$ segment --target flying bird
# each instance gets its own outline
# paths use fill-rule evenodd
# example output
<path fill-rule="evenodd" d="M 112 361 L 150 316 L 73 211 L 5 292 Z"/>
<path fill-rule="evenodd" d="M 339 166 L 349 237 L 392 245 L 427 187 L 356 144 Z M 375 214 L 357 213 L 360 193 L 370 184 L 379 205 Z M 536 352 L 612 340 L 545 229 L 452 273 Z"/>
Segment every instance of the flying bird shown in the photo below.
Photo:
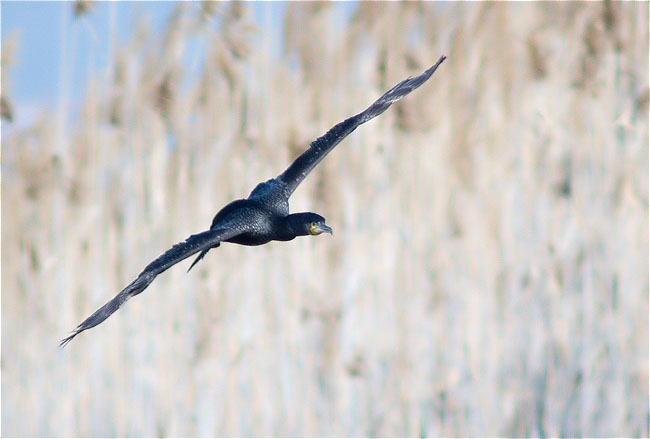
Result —
<path fill-rule="evenodd" d="M 128 285 L 113 298 L 97 310 L 60 342 L 60 347 L 64 346 L 80 333 L 100 324 L 121 307 L 128 299 L 143 292 L 156 277 L 174 265 L 199 252 L 188 271 L 201 260 L 210 249 L 219 247 L 223 241 L 248 246 L 257 246 L 273 241 L 289 241 L 298 236 L 318 235 L 333 232 L 321 215 L 309 212 L 289 214 L 289 198 L 299 185 L 330 151 L 360 125 L 383 113 L 390 106 L 426 82 L 445 59 L 444 54 L 434 65 L 418 76 L 401 81 L 378 99 L 364 111 L 341 122 L 311 143 L 309 148 L 304 152 L 279 176 L 258 184 L 246 199 L 236 200 L 228 204 L 216 214 L 209 229 L 189 237 L 184 241 L 175 245 L 152 262 Z"/>

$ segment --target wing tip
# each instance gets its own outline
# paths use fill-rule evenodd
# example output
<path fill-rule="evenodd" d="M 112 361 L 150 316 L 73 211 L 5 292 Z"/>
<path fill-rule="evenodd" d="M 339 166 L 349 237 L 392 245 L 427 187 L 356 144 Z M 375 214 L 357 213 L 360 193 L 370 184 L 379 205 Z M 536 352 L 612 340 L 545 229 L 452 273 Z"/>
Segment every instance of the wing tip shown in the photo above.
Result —
<path fill-rule="evenodd" d="M 438 60 L 434 65 L 434 67 L 438 66 L 439 65 L 447 59 L 447 55 L 443 54 L 442 54 Z"/>
<path fill-rule="evenodd" d="M 427 80 L 447 58 L 447 56 L 443 54 L 440 57 L 435 64 L 434 64 L 421 75 L 421 77 L 425 77 L 426 79 L 424 80 Z"/>
<path fill-rule="evenodd" d="M 369 107 L 369 109 L 379 105 L 381 108 L 373 114 L 371 118 L 380 114 L 388 108 L 393 103 L 398 101 L 413 91 L 418 88 L 428 80 L 447 57 L 443 54 L 436 63 L 419 75 L 415 77 L 410 77 L 400 82 L 381 96 L 378 100 Z"/>
<path fill-rule="evenodd" d="M 59 348 L 60 350 L 64 348 L 70 341 L 78 335 L 80 331 L 75 330 L 68 336 L 62 339 L 59 343 Z"/>

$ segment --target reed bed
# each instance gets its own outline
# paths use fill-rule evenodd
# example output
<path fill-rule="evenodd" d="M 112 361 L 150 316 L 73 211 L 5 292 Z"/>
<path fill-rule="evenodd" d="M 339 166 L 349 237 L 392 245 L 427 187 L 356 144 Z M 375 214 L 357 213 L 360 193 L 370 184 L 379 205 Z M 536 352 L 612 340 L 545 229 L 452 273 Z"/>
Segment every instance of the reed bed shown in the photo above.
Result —
<path fill-rule="evenodd" d="M 111 67 L 89 83 L 78 120 L 68 121 L 52 113 L 2 141 L 2 434 L 12 436 L 648 436 L 648 3 L 546 3 L 519 4 L 360 3 L 348 17 L 336 6 L 318 3 L 285 5 L 281 41 L 274 40 L 270 22 L 279 5 L 267 5 L 264 26 L 253 23 L 250 4 L 180 3 L 162 35 L 141 24 L 128 44 L 115 47 Z M 192 233 L 206 229 L 216 211 L 231 199 L 247 196 L 255 184 L 278 174 L 314 139 L 334 124 L 362 109 L 397 81 L 423 70 L 444 53 L 450 57 L 424 87 L 348 137 L 292 196 L 292 211 L 318 211 L 334 227 L 335 235 L 249 248 L 227 244 L 212 252 L 188 275 L 185 262 L 169 270 L 110 319 L 58 351 L 57 340 L 135 277 L 150 260 Z M 190 41 L 201 41 L 206 50 L 199 56 L 187 56 Z"/>

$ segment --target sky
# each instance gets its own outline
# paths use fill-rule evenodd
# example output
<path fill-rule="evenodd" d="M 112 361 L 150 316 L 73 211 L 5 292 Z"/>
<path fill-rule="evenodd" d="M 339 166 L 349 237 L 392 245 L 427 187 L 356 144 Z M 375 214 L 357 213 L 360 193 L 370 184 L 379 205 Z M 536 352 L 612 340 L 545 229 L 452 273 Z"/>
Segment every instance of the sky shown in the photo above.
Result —
<path fill-rule="evenodd" d="M 2 1 L 0 5 L 1 36 L 4 50 L 6 40 L 13 39 L 18 43 L 14 61 L 2 83 L 8 85 L 7 95 L 13 105 L 14 123 L 2 122 L 2 136 L 31 125 L 41 114 L 63 108 L 69 109 L 69 119 L 78 111 L 88 80 L 106 69 L 111 63 L 110 57 L 116 48 L 127 43 L 138 22 L 147 19 L 153 32 L 164 30 L 176 3 L 172 2 L 92 2 L 92 10 L 78 18 L 74 14 L 74 3 L 69 1 L 60 2 Z M 252 3 L 252 18 L 259 26 L 266 26 L 276 31 L 279 41 L 282 20 L 284 16 L 284 4 Z"/>

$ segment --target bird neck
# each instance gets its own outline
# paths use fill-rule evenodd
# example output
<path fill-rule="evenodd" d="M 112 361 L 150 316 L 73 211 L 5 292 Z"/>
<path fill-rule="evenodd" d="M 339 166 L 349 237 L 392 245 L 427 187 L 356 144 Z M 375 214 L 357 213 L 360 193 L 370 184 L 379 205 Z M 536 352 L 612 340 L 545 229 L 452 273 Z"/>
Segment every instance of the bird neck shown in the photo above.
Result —
<path fill-rule="evenodd" d="M 298 236 L 304 236 L 309 235 L 309 231 L 305 226 L 305 219 L 303 213 L 297 213 L 295 214 L 291 214 L 285 217 L 281 218 L 281 223 L 277 229 L 279 232 L 278 240 L 286 241 L 291 240 Z"/>

